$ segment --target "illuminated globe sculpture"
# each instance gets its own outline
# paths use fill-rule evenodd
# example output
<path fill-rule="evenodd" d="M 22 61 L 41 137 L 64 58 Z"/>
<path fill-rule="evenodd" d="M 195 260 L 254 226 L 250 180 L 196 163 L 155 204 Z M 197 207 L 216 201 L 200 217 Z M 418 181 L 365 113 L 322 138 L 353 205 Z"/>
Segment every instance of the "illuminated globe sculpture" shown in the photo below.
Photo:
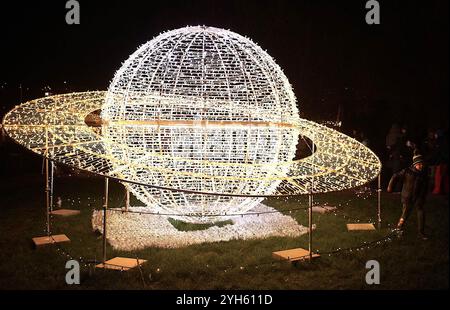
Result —
<path fill-rule="evenodd" d="M 286 76 L 270 56 L 249 39 L 227 30 L 200 26 L 183 28 L 164 33 L 140 47 L 117 71 L 108 91 L 85 92 L 57 95 L 33 100 L 16 107 L 5 116 L 2 125 L 10 137 L 27 148 L 54 161 L 95 174 L 123 182 L 150 212 L 164 214 L 190 222 L 213 222 L 235 214 L 245 214 L 263 199 L 270 196 L 278 197 L 343 190 L 365 184 L 379 174 L 381 166 L 379 159 L 372 151 L 357 141 L 335 130 L 299 117 L 296 99 Z M 314 151 L 309 157 L 294 159 L 299 137 L 311 140 L 314 144 Z M 94 124 L 90 121 L 101 110 L 101 119 Z"/>
<path fill-rule="evenodd" d="M 205 215 L 231 213 L 244 213 L 259 203 L 263 198 L 239 197 L 199 194 L 188 191 L 237 194 L 244 193 L 255 196 L 272 194 L 282 180 L 275 178 L 267 183 L 260 179 L 284 175 L 288 172 L 288 166 L 274 172 L 274 164 L 292 160 L 295 156 L 299 133 L 296 127 L 300 120 L 293 91 L 285 75 L 271 57 L 252 41 L 230 31 L 209 27 L 187 27 L 162 34 L 139 48 L 123 65 L 117 72 L 109 88 L 101 114 L 105 124 L 102 131 L 105 138 L 112 142 L 107 151 L 111 157 L 128 160 L 132 165 L 114 167 L 127 179 L 138 176 L 140 183 L 169 187 L 177 184 L 188 192 L 177 192 L 129 184 L 130 191 L 147 206 L 165 213 L 189 214 L 181 219 L 188 221 L 209 220 Z M 140 164 L 157 168 L 151 171 L 132 167 Z M 204 178 L 205 174 L 222 178 Z M 241 178 L 252 178 L 243 183 Z M 167 175 L 167 171 L 177 172 Z"/>

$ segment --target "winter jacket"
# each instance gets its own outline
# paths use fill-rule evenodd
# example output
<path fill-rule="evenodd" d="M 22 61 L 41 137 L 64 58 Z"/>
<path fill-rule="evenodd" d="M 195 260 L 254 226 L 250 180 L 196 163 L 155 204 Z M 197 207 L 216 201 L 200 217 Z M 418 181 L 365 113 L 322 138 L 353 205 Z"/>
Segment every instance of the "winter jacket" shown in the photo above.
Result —
<path fill-rule="evenodd" d="M 388 188 L 394 188 L 396 182 L 401 181 L 403 185 L 401 193 L 401 199 L 403 204 L 423 204 L 425 200 L 428 190 L 428 177 L 426 171 L 428 170 L 424 167 L 423 171 L 420 171 L 411 166 L 400 171 L 394 174 L 391 179 L 389 183 Z"/>

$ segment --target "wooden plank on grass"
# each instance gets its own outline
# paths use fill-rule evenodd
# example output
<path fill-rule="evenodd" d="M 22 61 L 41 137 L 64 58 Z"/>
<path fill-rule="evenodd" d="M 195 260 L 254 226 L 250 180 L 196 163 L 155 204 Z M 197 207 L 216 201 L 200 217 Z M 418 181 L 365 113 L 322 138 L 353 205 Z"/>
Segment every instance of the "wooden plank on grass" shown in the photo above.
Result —
<path fill-rule="evenodd" d="M 308 250 L 301 248 L 295 248 L 293 249 L 285 250 L 273 252 L 272 255 L 273 258 L 281 260 L 287 260 L 292 262 L 297 261 L 308 260 L 310 256 L 309 257 L 310 252 Z M 318 254 L 313 253 L 311 258 L 317 258 L 321 256 Z"/>
<path fill-rule="evenodd" d="M 114 258 L 109 260 L 105 262 L 105 264 L 101 263 L 95 266 L 98 268 L 108 269 L 112 270 L 127 271 L 138 266 L 138 265 L 142 265 L 143 263 L 147 262 L 147 260 L 131 258 L 117 257 Z"/>
<path fill-rule="evenodd" d="M 369 223 L 360 223 L 356 224 L 347 224 L 347 227 L 348 231 L 353 231 L 370 230 L 375 230 L 375 228 L 373 224 Z"/>
<path fill-rule="evenodd" d="M 65 234 L 61 234 L 59 235 L 55 235 L 39 237 L 32 238 L 33 242 L 37 247 L 51 244 L 58 243 L 66 242 L 70 242 L 70 240 Z"/>

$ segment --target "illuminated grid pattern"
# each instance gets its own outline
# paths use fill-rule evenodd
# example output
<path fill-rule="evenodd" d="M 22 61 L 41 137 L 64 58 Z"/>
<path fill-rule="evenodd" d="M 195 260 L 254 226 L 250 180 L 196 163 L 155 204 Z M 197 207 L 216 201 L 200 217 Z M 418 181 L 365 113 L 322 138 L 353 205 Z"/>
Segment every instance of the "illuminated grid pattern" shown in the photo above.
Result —
<path fill-rule="evenodd" d="M 264 164 L 290 161 L 294 157 L 299 133 L 293 128 L 299 121 L 295 97 L 286 77 L 270 56 L 250 40 L 229 31 L 208 27 L 188 27 L 165 33 L 139 48 L 123 65 L 117 72 L 107 94 L 106 103 L 102 110 L 102 119 L 109 125 L 102 128 L 105 138 L 113 142 L 109 152 L 112 157 L 126 160 L 130 163 L 146 163 L 146 165 L 170 169 L 180 173 L 168 176 L 165 171 L 151 171 L 120 166 L 116 167 L 127 179 L 137 177 L 142 183 L 170 187 L 175 187 L 198 192 L 218 192 L 247 193 L 255 195 L 270 195 L 281 181 L 276 179 L 262 183 L 259 178 L 286 174 L 286 168 L 274 173 L 273 166 Z M 226 211 L 236 213 L 248 211 L 262 199 L 191 194 L 130 185 L 131 192 L 147 205 L 159 206 L 166 209 L 202 215 Z M 182 173 L 228 177 L 232 179 L 193 177 Z M 250 177 L 254 179 L 243 182 L 235 177 Z M 120 148 L 123 144 L 129 145 L 128 149 Z"/>
<path fill-rule="evenodd" d="M 48 154 L 51 159 L 85 170 L 125 181 L 131 192 L 152 210 L 179 214 L 180 219 L 197 222 L 211 221 L 210 214 L 244 213 L 259 203 L 264 196 L 277 196 L 305 194 L 312 183 L 314 192 L 328 192 L 358 186 L 374 178 L 380 171 L 380 161 L 370 150 L 358 142 L 330 128 L 299 118 L 295 98 L 288 80 L 270 56 L 250 40 L 229 31 L 207 27 L 187 27 L 162 34 L 137 50 L 117 72 L 107 92 L 92 92 L 61 95 L 34 100 L 15 109 L 6 116 L 3 123 L 9 135 L 21 144 L 42 155 Z M 317 151 L 311 156 L 293 162 L 299 133 L 314 141 Z M 85 119 L 89 113 L 101 109 L 103 122 L 101 130 L 86 126 Z"/>

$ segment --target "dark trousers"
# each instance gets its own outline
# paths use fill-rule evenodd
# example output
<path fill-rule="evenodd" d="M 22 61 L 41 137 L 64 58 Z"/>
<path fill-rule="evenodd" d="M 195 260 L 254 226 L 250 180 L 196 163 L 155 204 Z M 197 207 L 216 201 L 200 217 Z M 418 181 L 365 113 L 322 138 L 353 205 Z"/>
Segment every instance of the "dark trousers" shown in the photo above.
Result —
<path fill-rule="evenodd" d="M 402 205 L 402 213 L 401 217 L 403 220 L 402 224 L 398 226 L 402 230 L 413 208 L 416 208 L 417 212 L 418 229 L 419 233 L 423 234 L 424 232 L 425 220 L 424 208 L 424 204 L 422 203 L 414 203 L 416 204 L 409 202 L 407 203 L 403 202 Z"/>

